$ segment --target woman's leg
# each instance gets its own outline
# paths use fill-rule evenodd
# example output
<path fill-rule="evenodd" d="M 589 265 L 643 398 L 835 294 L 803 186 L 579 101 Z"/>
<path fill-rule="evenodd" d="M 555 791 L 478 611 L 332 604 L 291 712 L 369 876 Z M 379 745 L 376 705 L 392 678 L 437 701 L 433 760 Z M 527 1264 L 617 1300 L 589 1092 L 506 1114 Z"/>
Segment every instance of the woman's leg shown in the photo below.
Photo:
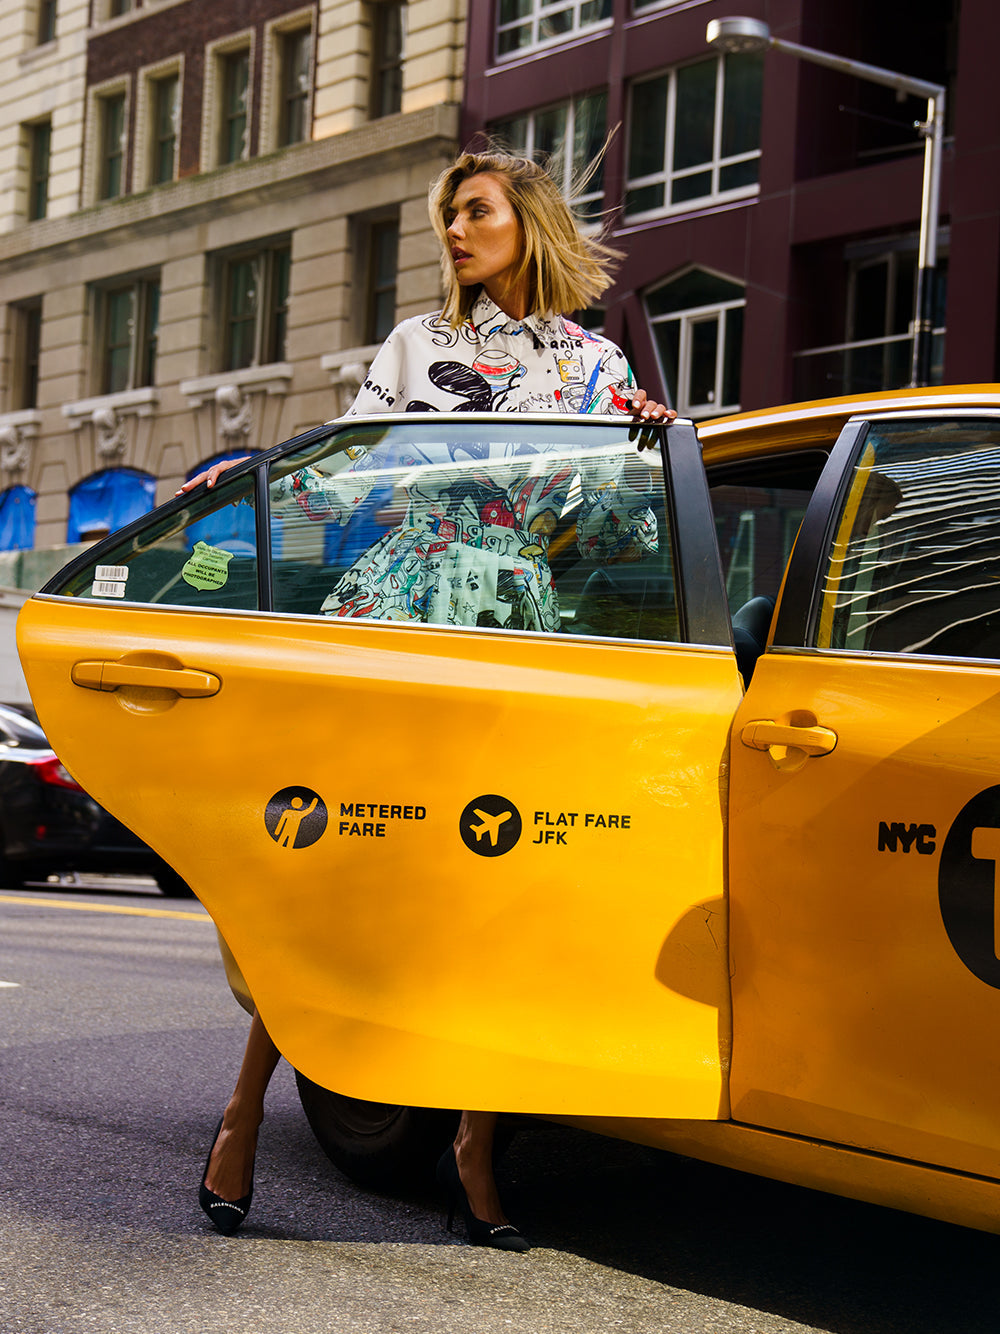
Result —
<path fill-rule="evenodd" d="M 471 1212 L 475 1217 L 492 1224 L 507 1224 L 500 1201 L 493 1172 L 493 1147 L 497 1118 L 496 1112 L 466 1112 L 462 1114 L 454 1145 L 455 1156 L 460 1178 L 468 1199 Z"/>
<path fill-rule="evenodd" d="M 263 1118 L 264 1097 L 280 1055 L 270 1038 L 258 1014 L 254 1011 L 244 1056 L 234 1092 L 225 1110 L 222 1126 L 210 1157 L 205 1179 L 207 1188 L 223 1200 L 234 1201 L 242 1199 L 250 1191 L 259 1128 Z"/>

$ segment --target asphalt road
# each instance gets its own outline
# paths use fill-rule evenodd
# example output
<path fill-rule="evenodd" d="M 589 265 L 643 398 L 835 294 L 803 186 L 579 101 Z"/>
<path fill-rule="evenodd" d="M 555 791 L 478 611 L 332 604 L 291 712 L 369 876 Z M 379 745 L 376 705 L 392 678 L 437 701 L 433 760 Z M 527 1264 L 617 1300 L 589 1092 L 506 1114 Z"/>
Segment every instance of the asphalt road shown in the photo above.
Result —
<path fill-rule="evenodd" d="M 522 1127 L 503 1163 L 501 1183 L 508 1210 L 536 1244 L 526 1257 L 468 1248 L 444 1231 L 440 1202 L 432 1197 L 391 1198 L 357 1189 L 325 1161 L 308 1130 L 288 1067 L 281 1065 L 270 1093 L 250 1221 L 234 1239 L 215 1235 L 197 1208 L 196 1191 L 207 1147 L 241 1054 L 247 1021 L 226 988 L 211 925 L 196 904 L 91 884 L 83 888 L 0 892 L 0 1334 L 210 1334 L 286 1334 L 552 1334 L 836 1331 L 840 1334 L 990 1334 L 998 1328 L 995 1291 L 1000 1239 L 760 1180 L 537 1122 Z"/>

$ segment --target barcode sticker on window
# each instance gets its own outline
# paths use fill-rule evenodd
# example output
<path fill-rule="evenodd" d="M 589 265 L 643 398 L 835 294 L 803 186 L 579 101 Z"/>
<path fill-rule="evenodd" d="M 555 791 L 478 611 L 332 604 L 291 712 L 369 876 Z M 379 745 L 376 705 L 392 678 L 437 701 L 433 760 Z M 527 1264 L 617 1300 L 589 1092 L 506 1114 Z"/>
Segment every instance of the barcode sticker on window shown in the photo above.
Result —
<path fill-rule="evenodd" d="M 95 579 L 92 586 L 92 597 L 106 597 L 125 598 L 125 583 L 116 581 Z"/>
<path fill-rule="evenodd" d="M 127 581 L 129 573 L 129 567 L 121 565 L 110 566 L 106 565 L 98 565 L 95 569 L 95 581 L 111 580 L 124 582 Z"/>

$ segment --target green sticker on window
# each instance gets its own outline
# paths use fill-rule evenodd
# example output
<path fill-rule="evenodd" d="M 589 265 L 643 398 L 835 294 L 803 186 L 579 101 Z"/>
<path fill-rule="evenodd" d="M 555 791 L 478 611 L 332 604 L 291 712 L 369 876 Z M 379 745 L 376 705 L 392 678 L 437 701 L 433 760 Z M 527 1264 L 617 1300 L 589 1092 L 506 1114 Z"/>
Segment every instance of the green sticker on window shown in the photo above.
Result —
<path fill-rule="evenodd" d="M 182 568 L 182 576 L 185 582 L 199 590 L 219 589 L 227 583 L 229 574 L 229 565 L 234 553 L 207 544 L 200 540 L 196 542 L 191 556 Z"/>

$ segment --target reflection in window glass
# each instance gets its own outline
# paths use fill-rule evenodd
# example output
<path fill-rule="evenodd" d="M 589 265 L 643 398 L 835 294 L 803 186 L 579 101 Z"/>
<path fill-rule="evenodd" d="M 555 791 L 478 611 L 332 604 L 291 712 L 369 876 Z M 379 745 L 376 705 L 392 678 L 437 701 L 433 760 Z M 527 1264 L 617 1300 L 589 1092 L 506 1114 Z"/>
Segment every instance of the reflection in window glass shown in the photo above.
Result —
<path fill-rule="evenodd" d="M 980 658 L 1000 658 L 1000 430 L 999 420 L 970 418 L 882 423 L 871 428 L 856 468 L 830 552 L 814 644 L 822 648 Z"/>
<path fill-rule="evenodd" d="M 670 534 L 665 511 L 659 456 L 653 451 L 638 453 L 626 426 L 575 428 L 553 424 L 478 421 L 463 423 L 360 424 L 338 434 L 334 442 L 271 464 L 272 533 L 279 534 L 281 556 L 274 561 L 275 610 L 340 617 L 663 640 L 677 640 Z"/>
<path fill-rule="evenodd" d="M 108 601 L 252 610 L 258 607 L 257 559 L 254 546 L 229 541 L 224 535 L 233 532 L 235 518 L 238 529 L 247 530 L 241 515 L 250 514 L 249 532 L 253 533 L 253 475 L 221 483 L 217 489 L 195 495 L 130 539 L 106 545 L 99 556 L 72 567 L 63 585 L 57 589 L 63 595 Z M 203 540 L 197 535 L 213 525 L 214 540 Z"/>

